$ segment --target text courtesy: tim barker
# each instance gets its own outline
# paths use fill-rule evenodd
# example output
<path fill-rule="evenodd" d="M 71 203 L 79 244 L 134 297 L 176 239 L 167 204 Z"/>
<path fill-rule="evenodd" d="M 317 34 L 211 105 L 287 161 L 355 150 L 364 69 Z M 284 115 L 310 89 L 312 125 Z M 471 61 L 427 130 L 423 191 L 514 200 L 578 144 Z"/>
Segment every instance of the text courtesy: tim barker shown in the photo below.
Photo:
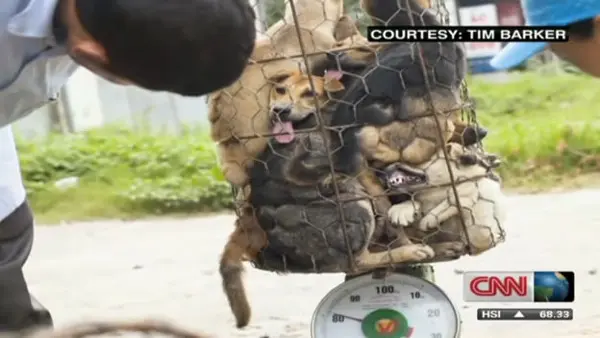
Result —
<path fill-rule="evenodd" d="M 564 27 L 545 27 L 523 26 L 508 27 L 506 26 L 463 26 L 449 27 L 445 26 L 437 27 L 388 26 L 369 26 L 367 32 L 367 36 L 370 42 L 564 42 L 568 41 L 568 30 Z"/>

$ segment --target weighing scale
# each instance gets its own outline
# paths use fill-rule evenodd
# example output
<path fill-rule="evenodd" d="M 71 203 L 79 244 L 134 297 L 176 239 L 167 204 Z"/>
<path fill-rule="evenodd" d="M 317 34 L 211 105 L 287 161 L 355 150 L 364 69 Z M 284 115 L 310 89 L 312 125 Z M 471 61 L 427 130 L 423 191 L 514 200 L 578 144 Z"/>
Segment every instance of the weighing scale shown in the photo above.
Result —
<path fill-rule="evenodd" d="M 311 338 L 459 338 L 461 322 L 456 307 L 445 293 L 436 285 L 422 278 L 400 273 L 391 273 L 382 278 L 377 278 L 376 274 L 368 274 L 346 281 L 329 292 L 318 305 L 313 315 L 311 326 Z"/>

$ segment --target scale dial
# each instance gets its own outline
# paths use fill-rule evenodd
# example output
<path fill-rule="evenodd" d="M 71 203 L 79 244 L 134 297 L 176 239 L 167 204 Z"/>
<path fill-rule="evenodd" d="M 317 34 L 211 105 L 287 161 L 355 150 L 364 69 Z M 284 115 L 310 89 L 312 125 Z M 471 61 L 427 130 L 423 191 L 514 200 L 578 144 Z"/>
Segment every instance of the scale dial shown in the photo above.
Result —
<path fill-rule="evenodd" d="M 317 307 L 312 319 L 311 330 L 312 338 L 458 338 L 460 333 L 460 321 L 457 309 L 445 293 L 433 283 L 420 278 L 402 274 L 392 274 L 383 279 L 373 279 L 372 275 L 367 275 L 355 278 L 338 286 L 327 294 Z"/>

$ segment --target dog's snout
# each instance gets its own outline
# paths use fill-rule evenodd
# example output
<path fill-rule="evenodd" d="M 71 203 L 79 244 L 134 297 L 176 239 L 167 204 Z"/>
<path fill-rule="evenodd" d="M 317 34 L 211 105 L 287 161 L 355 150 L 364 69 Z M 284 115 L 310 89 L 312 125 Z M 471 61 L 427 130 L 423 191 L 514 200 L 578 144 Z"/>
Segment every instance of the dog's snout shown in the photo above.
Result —
<path fill-rule="evenodd" d="M 283 105 L 279 106 L 276 106 L 272 107 L 272 113 L 279 118 L 284 120 L 288 118 L 291 113 L 291 106 L 287 105 L 283 106 Z"/>
<path fill-rule="evenodd" d="M 343 52 L 339 52 L 333 51 L 335 52 L 328 52 L 327 55 L 327 59 L 330 61 L 335 62 L 341 58 L 345 53 Z"/>

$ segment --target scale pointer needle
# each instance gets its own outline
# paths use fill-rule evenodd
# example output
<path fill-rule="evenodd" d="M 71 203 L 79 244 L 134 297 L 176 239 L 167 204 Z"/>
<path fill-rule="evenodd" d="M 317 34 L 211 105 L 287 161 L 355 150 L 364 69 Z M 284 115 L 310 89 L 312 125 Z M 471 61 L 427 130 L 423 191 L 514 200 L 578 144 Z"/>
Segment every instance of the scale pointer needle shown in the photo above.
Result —
<path fill-rule="evenodd" d="M 352 317 L 345 315 L 337 313 L 333 313 L 336 315 L 352 320 L 359 322 L 363 322 L 363 319 L 359 319 L 359 318 Z"/>

